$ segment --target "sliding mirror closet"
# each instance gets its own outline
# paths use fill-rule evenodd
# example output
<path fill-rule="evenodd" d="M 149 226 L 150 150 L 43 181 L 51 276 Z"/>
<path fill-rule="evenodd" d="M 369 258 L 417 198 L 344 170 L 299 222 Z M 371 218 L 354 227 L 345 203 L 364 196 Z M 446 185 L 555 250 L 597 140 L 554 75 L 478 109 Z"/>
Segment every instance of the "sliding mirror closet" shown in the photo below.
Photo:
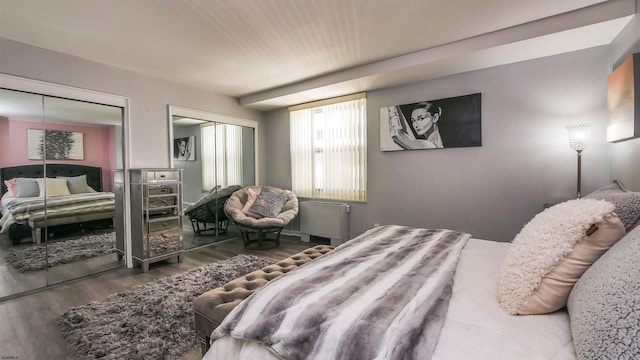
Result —
<path fill-rule="evenodd" d="M 256 159 L 257 121 L 229 117 L 217 114 L 170 106 L 170 132 L 173 145 L 171 161 L 174 169 L 183 169 L 183 237 L 185 250 L 195 249 L 222 241 L 241 237 L 238 231 L 228 220 L 223 209 L 225 202 L 234 191 L 242 187 L 256 184 L 257 164 Z"/>
<path fill-rule="evenodd" d="M 114 191 L 113 170 L 123 168 L 124 103 L 105 94 L 103 104 L 101 94 L 62 86 L 0 75 L 0 182 L 2 190 L 0 208 L 1 214 L 0 227 L 0 298 L 11 297 L 41 288 L 120 267 L 124 265 L 115 251 L 115 227 L 116 205 Z"/>

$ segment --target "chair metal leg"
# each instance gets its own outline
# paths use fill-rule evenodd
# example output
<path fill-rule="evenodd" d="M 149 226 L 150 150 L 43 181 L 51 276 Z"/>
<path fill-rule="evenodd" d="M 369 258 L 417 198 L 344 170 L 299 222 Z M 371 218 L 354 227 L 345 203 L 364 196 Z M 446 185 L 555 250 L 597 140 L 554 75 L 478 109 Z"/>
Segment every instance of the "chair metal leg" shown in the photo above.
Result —
<path fill-rule="evenodd" d="M 201 348 L 202 357 L 204 357 L 206 352 L 209 350 L 210 346 L 210 339 L 209 337 L 202 334 L 198 334 L 200 335 L 198 336 Z"/>

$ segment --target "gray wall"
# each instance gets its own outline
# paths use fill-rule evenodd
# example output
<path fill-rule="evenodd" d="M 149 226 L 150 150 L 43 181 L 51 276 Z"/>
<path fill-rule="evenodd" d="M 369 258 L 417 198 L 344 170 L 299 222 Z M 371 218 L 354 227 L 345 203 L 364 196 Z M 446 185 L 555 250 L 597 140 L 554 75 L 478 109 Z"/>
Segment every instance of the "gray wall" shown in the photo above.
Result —
<path fill-rule="evenodd" d="M 611 144 L 606 143 L 606 80 L 611 68 L 608 46 L 593 49 L 487 69 L 420 83 L 381 90 L 367 92 L 368 142 L 368 202 L 355 205 L 350 224 L 352 238 L 377 223 L 455 229 L 469 232 L 476 238 L 510 241 L 527 221 L 544 208 L 544 204 L 566 200 L 576 196 L 576 153 L 568 147 L 565 124 L 590 122 L 595 124 L 592 144 L 583 155 L 583 194 L 609 183 L 609 158 Z M 379 151 L 379 109 L 383 106 L 463 95 L 482 92 L 482 147 L 386 152 Z M 288 129 L 288 111 L 283 109 L 267 113 L 266 129 L 268 166 L 265 180 L 282 187 L 290 187 L 290 167 Z"/>

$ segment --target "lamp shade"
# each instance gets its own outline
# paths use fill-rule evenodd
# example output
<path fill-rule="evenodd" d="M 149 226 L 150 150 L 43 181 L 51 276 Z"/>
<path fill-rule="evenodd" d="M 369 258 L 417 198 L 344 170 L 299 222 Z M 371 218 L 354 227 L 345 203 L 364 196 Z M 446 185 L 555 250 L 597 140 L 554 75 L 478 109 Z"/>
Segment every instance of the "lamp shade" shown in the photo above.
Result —
<path fill-rule="evenodd" d="M 570 125 L 566 126 L 568 133 L 569 146 L 576 151 L 582 151 L 586 149 L 590 142 L 592 125 L 593 124 L 588 123 L 584 124 L 580 124 Z"/>

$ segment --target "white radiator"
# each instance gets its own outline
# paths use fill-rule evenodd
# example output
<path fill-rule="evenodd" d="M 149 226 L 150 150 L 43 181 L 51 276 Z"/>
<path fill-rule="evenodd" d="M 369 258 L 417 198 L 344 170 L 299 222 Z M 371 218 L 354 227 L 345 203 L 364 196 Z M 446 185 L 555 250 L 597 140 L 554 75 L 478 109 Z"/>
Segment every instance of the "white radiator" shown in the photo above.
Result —
<path fill-rule="evenodd" d="M 331 245 L 336 246 L 348 240 L 349 236 L 349 221 L 350 205 L 346 204 L 314 201 L 306 201 L 300 203 L 300 229 L 302 241 L 309 242 L 312 235 L 331 239 Z"/>

